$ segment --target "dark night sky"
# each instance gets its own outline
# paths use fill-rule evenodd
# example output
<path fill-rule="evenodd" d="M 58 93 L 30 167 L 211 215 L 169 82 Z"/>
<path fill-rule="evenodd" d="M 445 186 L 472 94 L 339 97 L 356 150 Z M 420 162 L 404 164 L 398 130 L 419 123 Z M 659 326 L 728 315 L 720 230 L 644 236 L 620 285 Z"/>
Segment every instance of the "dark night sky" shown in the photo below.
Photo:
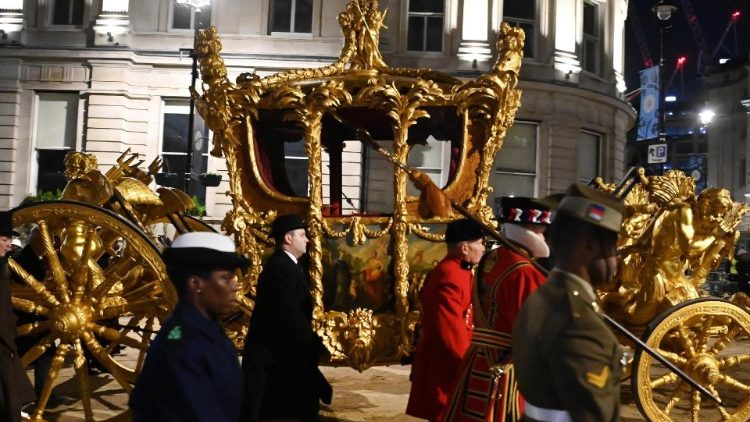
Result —
<path fill-rule="evenodd" d="M 729 21 L 729 17 L 734 10 L 738 10 L 743 14 L 727 35 L 723 43 L 729 50 L 720 49 L 716 57 L 710 64 L 718 64 L 718 58 L 735 56 L 735 44 L 737 53 L 736 58 L 740 61 L 747 60 L 750 43 L 750 0 L 690 0 L 707 42 L 710 54 L 715 49 Z M 677 72 L 672 87 L 668 90 L 667 95 L 677 95 L 680 101 L 700 100 L 702 96 L 702 85 L 697 71 L 698 45 L 689 26 L 682 0 L 674 0 L 679 9 L 673 18 L 673 27 L 667 32 L 667 44 L 665 50 L 665 60 L 667 79 L 671 76 L 678 57 L 683 56 L 687 58 L 682 77 Z M 651 10 L 656 0 L 630 0 L 631 6 L 637 10 L 640 21 L 654 65 L 659 63 L 659 28 L 656 23 L 656 18 Z M 626 64 L 625 75 L 629 92 L 639 87 L 638 71 L 645 68 L 635 36 L 632 24 L 629 20 L 626 24 Z"/>

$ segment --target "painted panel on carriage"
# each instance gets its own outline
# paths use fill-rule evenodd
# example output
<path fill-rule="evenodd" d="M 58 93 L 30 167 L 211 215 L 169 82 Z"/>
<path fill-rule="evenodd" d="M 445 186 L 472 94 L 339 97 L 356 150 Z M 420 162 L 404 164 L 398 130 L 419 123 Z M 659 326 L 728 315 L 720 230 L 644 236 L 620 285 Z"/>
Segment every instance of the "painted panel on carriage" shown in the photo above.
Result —
<path fill-rule="evenodd" d="M 392 253 L 390 249 L 391 236 L 387 234 L 374 239 L 369 239 L 362 245 L 351 245 L 351 239 L 346 237 L 338 239 L 327 238 L 323 243 L 323 302 L 325 310 L 346 312 L 359 308 L 371 309 L 376 312 L 390 312 L 394 310 L 396 294 L 392 269 Z M 408 238 L 409 286 L 408 296 L 410 309 L 418 308 L 418 292 L 427 273 L 444 257 L 446 249 L 444 243 L 427 241 L 412 234 Z M 445 228 L 440 224 L 430 225 L 431 232 L 442 232 Z M 371 226 L 371 230 L 380 230 L 379 226 Z"/>

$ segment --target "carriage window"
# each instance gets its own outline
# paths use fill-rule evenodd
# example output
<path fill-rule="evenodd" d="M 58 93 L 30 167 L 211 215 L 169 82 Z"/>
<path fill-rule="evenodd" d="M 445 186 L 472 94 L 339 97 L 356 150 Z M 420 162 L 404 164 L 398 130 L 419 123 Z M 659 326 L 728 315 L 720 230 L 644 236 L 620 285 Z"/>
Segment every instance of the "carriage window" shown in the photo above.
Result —
<path fill-rule="evenodd" d="M 335 197 L 337 193 L 335 189 L 340 189 L 341 200 L 340 205 L 342 215 L 362 213 L 362 170 L 363 144 L 357 140 L 345 140 L 336 151 L 331 148 L 324 149 L 322 160 L 323 164 L 323 200 L 325 204 L 331 204 L 332 190 Z M 341 165 L 340 170 L 335 168 L 332 162 L 339 153 Z M 340 186 L 331 183 L 331 177 L 339 177 L 341 181 Z M 331 210 L 331 214 L 338 214 L 337 210 Z"/>
<path fill-rule="evenodd" d="M 394 210 L 394 165 L 367 145 L 354 128 L 359 128 L 368 132 L 377 144 L 387 151 L 392 152 L 393 122 L 385 112 L 364 107 L 349 107 L 337 110 L 340 121 L 327 114 L 322 118 L 321 141 L 321 162 L 323 214 L 327 216 L 337 216 L 357 214 L 392 214 Z M 289 110 L 260 110 L 258 120 L 254 126 L 256 143 L 254 152 L 260 176 L 268 187 L 284 195 L 310 198 L 309 183 L 310 164 L 304 142 L 304 130 L 283 120 Z M 424 108 L 432 118 L 422 119 L 410 127 L 407 139 L 410 146 L 409 164 L 427 173 L 440 188 L 446 186 L 455 172 L 458 162 L 463 131 L 463 121 L 456 113 L 455 107 L 436 106 Z M 406 194 L 419 194 L 411 186 Z"/>
<path fill-rule="evenodd" d="M 308 187 L 308 158 L 305 151 L 305 144 L 303 140 L 296 142 L 284 142 L 284 158 L 287 177 L 293 193 L 295 196 L 305 197 L 309 196 Z"/>
<path fill-rule="evenodd" d="M 373 150 L 367 149 L 365 153 L 365 188 L 363 194 L 364 211 L 368 213 L 381 214 L 389 214 L 393 213 L 394 207 L 394 190 L 393 186 L 394 180 L 394 165 Z M 378 145 L 387 151 L 392 153 L 392 141 L 377 141 Z"/>
<path fill-rule="evenodd" d="M 494 169 L 491 179 L 491 184 L 494 189 L 490 200 L 493 205 L 493 209 L 497 210 L 501 196 L 524 196 L 531 197 L 535 196 L 537 149 L 537 124 L 516 121 L 512 127 L 508 129 L 503 145 L 495 158 Z"/>
<path fill-rule="evenodd" d="M 445 186 L 448 181 L 450 166 L 451 151 L 449 142 L 441 141 L 432 136 L 428 136 L 426 144 L 418 144 L 412 147 L 409 153 L 408 160 L 408 165 L 419 170 L 428 175 L 436 186 L 441 187 Z M 420 193 L 412 183 L 408 183 L 408 189 L 407 191 L 409 195 L 419 195 Z"/>

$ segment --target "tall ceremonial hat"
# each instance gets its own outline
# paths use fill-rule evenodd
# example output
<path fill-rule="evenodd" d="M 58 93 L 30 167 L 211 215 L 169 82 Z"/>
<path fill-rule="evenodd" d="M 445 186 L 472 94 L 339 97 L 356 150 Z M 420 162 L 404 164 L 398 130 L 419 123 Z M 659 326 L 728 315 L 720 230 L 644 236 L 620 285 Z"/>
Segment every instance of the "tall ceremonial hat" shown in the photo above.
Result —
<path fill-rule="evenodd" d="M 559 212 L 601 228 L 619 233 L 623 217 L 624 202 L 620 199 L 581 183 L 576 183 L 569 186 L 564 196 L 552 195 L 541 199 L 537 202 L 555 209 Z"/>
<path fill-rule="evenodd" d="M 248 259 L 238 254 L 233 240 L 229 237 L 218 233 L 208 232 L 189 232 L 179 236 L 163 253 L 163 259 L 167 265 L 188 265 L 195 267 L 216 268 L 220 267 L 239 268 L 247 268 L 249 264 Z"/>
<path fill-rule="evenodd" d="M 460 219 L 448 223 L 445 234 L 445 243 L 457 243 L 463 241 L 470 241 L 480 239 L 484 237 L 486 233 L 485 232 L 481 225 L 474 221 L 469 219 Z"/>
<path fill-rule="evenodd" d="M 19 233 L 13 230 L 12 211 L 2 211 L 0 214 L 0 236 L 11 237 L 19 235 Z"/>
<path fill-rule="evenodd" d="M 277 238 L 290 231 L 302 228 L 308 228 L 307 224 L 302 219 L 302 218 L 295 214 L 285 214 L 277 217 L 271 224 L 271 237 Z"/>
<path fill-rule="evenodd" d="M 501 223 L 547 225 L 551 224 L 551 218 L 552 212 L 549 207 L 541 204 L 528 197 L 502 197 L 500 201 L 500 208 L 496 219 Z"/>

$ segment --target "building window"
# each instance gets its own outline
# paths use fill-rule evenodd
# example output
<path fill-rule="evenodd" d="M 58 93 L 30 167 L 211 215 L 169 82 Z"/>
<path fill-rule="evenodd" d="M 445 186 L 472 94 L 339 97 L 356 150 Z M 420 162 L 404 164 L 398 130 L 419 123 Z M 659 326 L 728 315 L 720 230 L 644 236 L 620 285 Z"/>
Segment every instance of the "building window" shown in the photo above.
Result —
<path fill-rule="evenodd" d="M 78 105 L 79 97 L 78 93 L 38 93 L 37 98 L 37 105 L 35 122 L 36 176 L 36 192 L 52 192 L 65 188 L 66 180 L 64 176 L 64 159 L 69 150 L 75 150 L 76 145 L 78 122 Z"/>
<path fill-rule="evenodd" d="M 163 159 L 162 172 L 182 175 L 164 185 L 184 189 L 184 177 L 188 177 L 187 158 L 189 107 L 181 102 L 166 103 L 163 118 L 161 155 Z M 209 136 L 208 130 L 199 114 L 195 113 L 193 142 L 191 160 L 191 176 L 190 188 L 187 193 L 192 196 L 196 196 L 201 203 L 205 204 L 206 194 L 206 188 L 200 182 L 197 176 L 207 172 Z"/>
<path fill-rule="evenodd" d="M 503 145 L 495 160 L 490 182 L 494 189 L 490 199 L 494 210 L 498 210 L 501 196 L 520 196 L 533 197 L 535 194 L 537 170 L 537 139 L 538 125 L 534 123 L 517 121 L 507 131 Z"/>
<path fill-rule="evenodd" d="M 172 15 L 172 29 L 183 29 L 192 30 L 210 27 L 211 19 L 211 5 L 205 6 L 199 9 L 195 8 L 189 4 L 173 2 Z"/>
<path fill-rule="evenodd" d="M 581 130 L 578 145 L 578 181 L 587 182 L 599 176 L 600 174 L 600 152 L 601 136 L 595 133 Z"/>
<path fill-rule="evenodd" d="M 439 52 L 443 50 L 444 5 L 444 0 L 410 0 L 408 10 L 408 24 L 407 50 L 412 51 Z"/>
<path fill-rule="evenodd" d="M 61 25 L 82 26 L 83 20 L 85 0 L 54 0 L 52 12 L 52 17 L 51 21 L 52 25 Z"/>
<path fill-rule="evenodd" d="M 504 21 L 514 26 L 521 27 L 525 33 L 524 57 L 529 58 L 535 57 L 536 21 L 536 4 L 535 0 L 526 0 L 522 1 L 516 0 L 505 0 L 503 7 Z"/>
<path fill-rule="evenodd" d="M 271 3 L 270 24 L 271 32 L 296 33 L 312 33 L 313 0 L 272 0 Z"/>
<path fill-rule="evenodd" d="M 599 55 L 600 43 L 599 20 L 599 8 L 597 4 L 590 2 L 584 2 L 583 19 L 583 34 L 582 61 L 584 70 L 593 73 L 599 73 Z"/>

